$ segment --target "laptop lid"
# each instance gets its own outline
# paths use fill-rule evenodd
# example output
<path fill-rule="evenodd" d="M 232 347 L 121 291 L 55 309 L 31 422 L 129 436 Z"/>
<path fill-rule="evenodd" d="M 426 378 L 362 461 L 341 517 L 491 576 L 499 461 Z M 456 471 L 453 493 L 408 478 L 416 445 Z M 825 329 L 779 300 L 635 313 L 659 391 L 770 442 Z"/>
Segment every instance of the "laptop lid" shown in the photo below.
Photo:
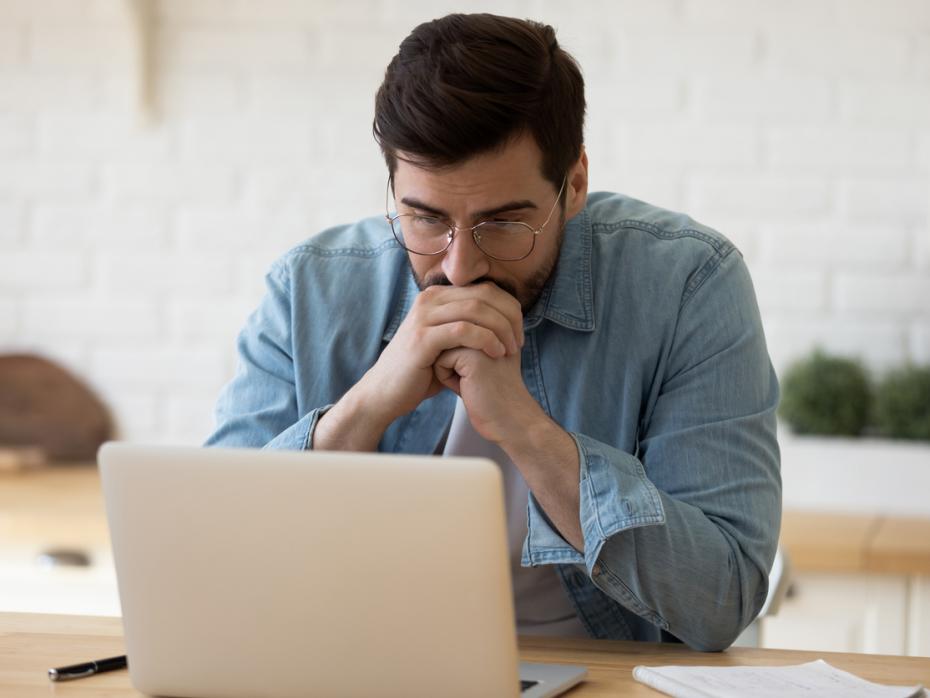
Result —
<path fill-rule="evenodd" d="M 145 693 L 172 696 L 391 696 L 516 696 L 520 690 L 500 472 L 490 460 L 365 454 L 158 447 L 108 443 L 98 455 L 115 559 L 132 684 Z M 552 695 L 559 679 L 532 688 L 539 695 Z"/>

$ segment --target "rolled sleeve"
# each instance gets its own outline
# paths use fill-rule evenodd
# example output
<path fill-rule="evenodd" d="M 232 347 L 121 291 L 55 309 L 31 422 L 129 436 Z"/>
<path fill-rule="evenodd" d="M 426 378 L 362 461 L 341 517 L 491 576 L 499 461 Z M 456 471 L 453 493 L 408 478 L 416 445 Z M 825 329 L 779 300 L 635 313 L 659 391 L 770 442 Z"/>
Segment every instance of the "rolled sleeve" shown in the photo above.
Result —
<path fill-rule="evenodd" d="M 580 517 L 585 547 L 583 556 L 562 539 L 532 498 L 528 514 L 530 533 L 524 547 L 523 564 L 570 563 L 583 565 L 594 585 L 613 600 L 698 650 L 719 650 L 727 647 L 757 614 L 766 596 L 768 572 L 777 546 L 781 509 L 781 486 L 775 424 L 778 384 L 769 359 L 751 281 L 739 255 L 731 254 L 681 305 L 677 328 L 654 404 L 643 415 L 635 456 L 584 435 L 574 434 L 580 458 Z"/>
<path fill-rule="evenodd" d="M 263 447 L 267 449 L 290 450 L 313 450 L 313 438 L 316 426 L 320 418 L 330 409 L 331 405 L 328 406 L 314 409 L 303 417 L 299 421 L 288 428 Z"/>
<path fill-rule="evenodd" d="M 666 518 L 659 492 L 647 477 L 641 462 L 631 455 L 584 435 L 572 433 L 580 459 L 579 505 L 581 525 L 585 544 L 583 556 L 566 542 L 552 525 L 535 499 L 531 495 L 528 510 L 528 535 L 524 546 L 522 564 L 526 566 L 559 563 L 583 564 L 591 572 L 604 544 L 611 536 L 631 528 L 663 524 Z"/>

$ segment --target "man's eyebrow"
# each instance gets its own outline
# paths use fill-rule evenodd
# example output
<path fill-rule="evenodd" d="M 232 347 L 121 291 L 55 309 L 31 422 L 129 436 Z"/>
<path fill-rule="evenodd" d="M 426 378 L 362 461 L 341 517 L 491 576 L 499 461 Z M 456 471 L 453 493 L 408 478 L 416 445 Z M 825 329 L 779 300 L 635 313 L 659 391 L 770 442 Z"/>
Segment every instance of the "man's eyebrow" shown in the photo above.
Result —
<path fill-rule="evenodd" d="M 403 197 L 401 200 L 402 203 L 412 208 L 428 212 L 440 217 L 447 218 L 448 216 L 444 211 L 428 205 L 412 197 Z"/>
<path fill-rule="evenodd" d="M 495 207 L 477 212 L 474 216 L 475 220 L 482 220 L 487 219 L 502 213 L 526 209 L 538 209 L 535 203 L 529 200 L 514 200 Z M 449 219 L 448 213 L 442 210 L 424 203 L 413 197 L 402 197 L 401 203 L 418 210 L 426 211 L 438 217 Z"/>
<path fill-rule="evenodd" d="M 493 208 L 481 211 L 476 214 L 476 219 L 487 219 L 499 214 L 507 212 L 525 209 L 536 209 L 537 207 L 535 203 L 529 200 L 515 200 Z"/>

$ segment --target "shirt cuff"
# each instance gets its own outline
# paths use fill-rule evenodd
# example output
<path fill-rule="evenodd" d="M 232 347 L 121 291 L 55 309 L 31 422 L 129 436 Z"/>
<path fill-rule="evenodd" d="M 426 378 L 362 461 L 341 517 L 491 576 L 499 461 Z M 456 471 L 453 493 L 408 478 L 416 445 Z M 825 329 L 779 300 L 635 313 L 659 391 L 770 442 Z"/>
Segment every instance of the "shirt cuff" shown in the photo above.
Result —
<path fill-rule="evenodd" d="M 321 408 L 317 408 L 308 413 L 297 422 L 277 436 L 270 442 L 264 446 L 265 449 L 280 450 L 312 450 L 312 439 L 317 424 L 321 416 L 333 406 L 331 404 Z"/>
<path fill-rule="evenodd" d="M 581 434 L 571 433 L 578 449 L 580 464 L 580 518 L 584 542 L 584 555 L 580 553 L 565 540 L 550 522 L 535 498 L 530 493 L 528 505 L 528 534 L 523 547 L 521 564 L 526 567 L 547 564 L 584 564 L 590 574 L 605 542 L 615 534 L 637 527 L 665 524 L 665 514 L 658 491 L 646 476 L 642 463 L 632 455 Z"/>

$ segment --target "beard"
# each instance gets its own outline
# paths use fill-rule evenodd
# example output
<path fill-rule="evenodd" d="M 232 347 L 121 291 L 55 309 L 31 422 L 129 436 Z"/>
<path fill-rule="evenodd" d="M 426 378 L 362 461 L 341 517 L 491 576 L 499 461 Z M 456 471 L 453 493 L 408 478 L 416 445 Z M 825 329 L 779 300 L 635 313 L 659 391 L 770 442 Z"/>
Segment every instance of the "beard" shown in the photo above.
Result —
<path fill-rule="evenodd" d="M 468 284 L 473 285 L 489 282 L 494 284 L 518 300 L 525 316 L 537 302 L 556 267 L 564 233 L 564 213 L 560 217 L 556 244 L 550 257 L 542 261 L 539 267 L 522 283 L 520 289 L 507 281 L 488 276 L 479 277 Z M 408 265 L 420 291 L 432 286 L 451 286 L 452 284 L 443 272 L 439 272 L 429 275 L 423 278 L 418 275 L 409 261 L 408 254 Z"/>

